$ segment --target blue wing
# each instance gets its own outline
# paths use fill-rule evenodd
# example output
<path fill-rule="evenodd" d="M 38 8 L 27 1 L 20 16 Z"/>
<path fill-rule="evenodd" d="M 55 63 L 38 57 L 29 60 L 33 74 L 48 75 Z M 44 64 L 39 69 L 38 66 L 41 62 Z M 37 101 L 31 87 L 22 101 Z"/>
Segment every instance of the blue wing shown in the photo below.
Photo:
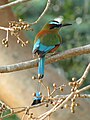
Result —
<path fill-rule="evenodd" d="M 43 45 L 40 41 L 40 39 L 38 39 L 36 43 L 34 45 L 33 49 L 33 53 L 37 52 L 37 50 L 45 54 L 47 53 L 55 47 L 56 46 L 47 46 Z"/>
<path fill-rule="evenodd" d="M 44 66 L 45 60 L 45 56 L 48 52 L 54 48 L 56 47 L 54 46 L 47 46 L 43 45 L 40 41 L 40 39 L 38 39 L 34 45 L 33 49 L 33 53 L 36 54 L 37 52 L 40 58 L 39 62 L 38 63 L 38 76 L 39 74 L 40 78 L 43 78 L 44 74 Z"/>

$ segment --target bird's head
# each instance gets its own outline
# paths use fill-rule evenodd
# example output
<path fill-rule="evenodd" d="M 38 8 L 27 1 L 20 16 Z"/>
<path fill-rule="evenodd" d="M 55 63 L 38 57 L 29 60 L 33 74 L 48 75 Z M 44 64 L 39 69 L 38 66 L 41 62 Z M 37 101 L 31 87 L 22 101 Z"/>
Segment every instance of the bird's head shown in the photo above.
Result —
<path fill-rule="evenodd" d="M 48 24 L 47 22 L 43 28 L 44 29 L 51 30 L 55 30 L 59 31 L 60 29 L 61 28 L 66 26 L 73 25 L 68 23 L 66 24 L 64 24 L 56 20 L 51 20 L 53 21 L 49 21 Z"/>

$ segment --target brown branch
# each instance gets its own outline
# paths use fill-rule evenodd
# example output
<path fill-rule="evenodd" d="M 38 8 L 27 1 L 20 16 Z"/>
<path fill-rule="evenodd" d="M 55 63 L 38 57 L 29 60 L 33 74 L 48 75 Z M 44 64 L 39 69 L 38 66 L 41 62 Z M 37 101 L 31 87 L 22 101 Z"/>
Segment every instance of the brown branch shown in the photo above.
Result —
<path fill-rule="evenodd" d="M 64 51 L 66 52 L 59 53 L 46 59 L 46 64 L 48 64 L 59 61 L 60 60 L 62 60 L 70 58 L 81 55 L 85 54 L 89 54 L 90 52 L 90 44 L 88 45 L 87 45 L 75 48 L 68 50 Z M 35 60 L 32 60 L 24 62 L 14 64 L 10 65 L 2 66 L 0 68 L 0 73 L 5 73 L 17 71 L 28 69 L 32 68 L 37 67 L 38 61 L 38 59 L 33 59 Z"/>
<path fill-rule="evenodd" d="M 25 2 L 30 0 L 17 0 L 12 2 L 11 2 L 4 5 L 2 5 L 1 4 L 0 9 L 8 8 L 7 7 L 13 6 L 20 3 Z"/>

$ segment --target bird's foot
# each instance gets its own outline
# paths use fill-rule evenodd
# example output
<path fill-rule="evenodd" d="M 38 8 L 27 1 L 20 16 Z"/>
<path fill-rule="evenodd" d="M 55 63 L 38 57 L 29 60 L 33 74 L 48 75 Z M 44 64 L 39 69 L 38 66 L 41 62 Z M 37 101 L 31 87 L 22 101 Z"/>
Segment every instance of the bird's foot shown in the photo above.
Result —
<path fill-rule="evenodd" d="M 53 52 L 55 53 L 50 53 L 50 54 L 46 56 L 48 58 L 52 56 L 56 55 L 61 52 Z"/>
<path fill-rule="evenodd" d="M 56 55 L 61 52 L 55 52 L 50 55 L 52 56 Z"/>

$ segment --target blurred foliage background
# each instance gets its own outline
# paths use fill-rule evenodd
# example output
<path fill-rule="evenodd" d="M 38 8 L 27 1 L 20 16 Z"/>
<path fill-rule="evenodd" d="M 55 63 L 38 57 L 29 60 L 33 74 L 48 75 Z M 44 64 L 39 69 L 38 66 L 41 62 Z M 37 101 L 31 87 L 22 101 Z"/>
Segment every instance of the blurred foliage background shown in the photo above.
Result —
<path fill-rule="evenodd" d="M 24 33 L 27 35 L 28 39 L 33 41 L 35 37 L 35 36 L 45 23 L 50 20 L 59 17 L 63 17 L 63 22 L 66 23 L 72 23 L 72 26 L 64 28 L 60 31 L 63 41 L 62 45 L 59 49 L 59 51 L 63 51 L 68 49 L 85 45 L 90 44 L 90 9 L 89 4 L 90 6 L 90 0 L 53 0 L 51 1 L 51 5 L 49 8 L 47 12 L 43 17 L 39 23 L 34 26 L 33 25 L 34 31 L 32 32 L 29 31 Z M 18 16 L 16 17 L 21 18 L 25 21 L 29 22 L 29 23 L 34 21 L 37 19 L 44 9 L 46 5 L 47 0 L 42 0 L 44 1 L 38 0 L 31 0 L 31 1 L 23 3 L 24 4 L 19 4 L 13 7 L 13 12 Z M 90 62 L 90 54 L 86 55 L 84 55 L 70 59 L 61 61 L 57 63 L 53 63 L 54 66 L 56 67 L 60 66 L 65 71 L 67 79 L 70 80 L 71 80 L 72 77 L 76 77 L 77 79 L 81 76 L 85 69 L 87 64 Z M 89 74 L 88 79 L 85 83 L 85 85 L 89 84 L 90 82 L 89 78 L 90 76 Z"/>

